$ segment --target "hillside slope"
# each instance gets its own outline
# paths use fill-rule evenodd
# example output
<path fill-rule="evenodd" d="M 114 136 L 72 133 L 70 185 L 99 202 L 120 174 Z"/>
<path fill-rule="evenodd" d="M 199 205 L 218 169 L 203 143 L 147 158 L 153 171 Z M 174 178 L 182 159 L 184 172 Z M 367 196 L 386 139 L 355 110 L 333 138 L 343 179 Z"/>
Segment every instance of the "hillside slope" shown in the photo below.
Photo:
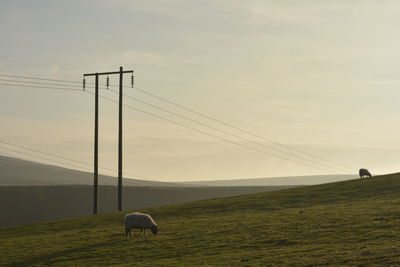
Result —
<path fill-rule="evenodd" d="M 93 173 L 87 172 L 45 164 L 0 155 L 0 186 L 20 186 L 43 185 L 93 185 Z M 129 186 L 164 186 L 181 187 L 185 186 L 189 187 L 200 186 L 260 186 L 303 185 L 321 184 L 326 183 L 347 180 L 357 178 L 357 175 L 314 175 L 312 176 L 300 176 L 267 178 L 251 178 L 227 180 L 196 181 L 178 182 L 168 182 L 154 181 L 139 179 L 124 179 L 123 184 Z M 105 175 L 99 175 L 99 185 L 117 185 L 117 178 Z"/>
<path fill-rule="evenodd" d="M 93 173 L 81 171 L 45 164 L 0 155 L 0 186 L 11 186 L 52 185 L 93 185 Z M 185 186 L 183 183 L 173 183 L 135 179 L 124 179 L 123 184 L 129 186 L 172 186 L 176 187 Z M 115 177 L 104 175 L 99 175 L 99 185 L 117 185 L 117 178 Z"/>
<path fill-rule="evenodd" d="M 195 181 L 182 182 L 184 184 L 188 185 L 207 186 L 263 186 L 286 185 L 311 185 L 329 183 L 347 180 L 358 178 L 358 175 L 312 175 L 308 176 L 297 176 L 281 177 L 259 178 L 234 179 L 226 180 Z"/>
<path fill-rule="evenodd" d="M 36 265 L 128 265 L 153 266 L 157 265 L 172 266 L 254 266 L 277 265 L 313 266 L 318 265 L 400 265 L 400 174 L 393 174 L 370 179 L 356 180 L 227 198 L 215 199 L 148 209 L 143 211 L 151 213 L 161 229 L 158 235 L 140 239 L 137 233 L 132 239 L 125 240 L 123 234 L 122 213 L 106 214 L 56 222 L 25 226 L 0 230 L 0 250 L 2 254 L 0 263 L 6 266 L 35 264 Z"/>
<path fill-rule="evenodd" d="M 93 186 L 77 185 L 66 185 L 62 186 L 0 186 L 0 227 L 7 227 L 25 224 L 42 222 L 52 220 L 57 220 L 91 215 L 93 211 Z M 139 209 L 198 200 L 247 194 L 277 190 L 290 187 L 289 186 L 249 187 L 158 187 L 154 186 L 140 187 L 123 186 L 123 204 L 124 210 L 135 209 Z M 112 212 L 117 210 L 117 188 L 114 186 L 99 186 L 98 199 L 98 213 Z"/>

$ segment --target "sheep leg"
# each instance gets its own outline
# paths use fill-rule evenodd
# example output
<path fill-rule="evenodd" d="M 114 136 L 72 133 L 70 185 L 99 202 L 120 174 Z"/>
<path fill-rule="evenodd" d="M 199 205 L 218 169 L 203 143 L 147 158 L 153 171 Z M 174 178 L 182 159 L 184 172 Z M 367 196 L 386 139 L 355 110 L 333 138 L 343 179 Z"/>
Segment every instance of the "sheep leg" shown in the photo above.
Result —
<path fill-rule="evenodd" d="M 131 229 L 127 229 L 127 227 L 125 231 L 126 231 L 125 237 L 126 236 L 127 239 L 129 233 L 129 236 L 131 236 L 130 233 Z"/>

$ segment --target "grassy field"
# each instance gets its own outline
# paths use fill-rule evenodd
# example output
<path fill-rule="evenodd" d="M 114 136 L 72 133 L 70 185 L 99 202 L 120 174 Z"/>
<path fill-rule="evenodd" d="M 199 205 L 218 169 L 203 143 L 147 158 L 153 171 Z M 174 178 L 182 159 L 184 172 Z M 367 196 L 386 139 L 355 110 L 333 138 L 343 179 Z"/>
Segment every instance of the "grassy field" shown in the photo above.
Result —
<path fill-rule="evenodd" d="M 55 220 L 59 220 L 91 215 L 93 211 L 93 186 L 79 185 L 74 186 L 63 185 L 59 186 L 0 186 L 0 209 L 1 213 L 0 222 L 0 227 L 10 227 L 32 223 L 38 223 Z M 145 187 L 138 187 L 124 186 L 123 191 L 123 207 L 128 210 L 141 209 L 166 205 L 221 197 L 225 197 L 264 192 L 288 188 L 290 186 L 228 187 L 157 187 L 153 186 Z M 103 213 L 112 212 L 117 210 L 117 188 L 114 186 L 99 186 L 98 195 L 98 209 L 99 213 Z"/>
<path fill-rule="evenodd" d="M 122 218 L 122 213 L 105 214 L 75 219 L 10 228 L 0 230 L 0 266 L 82 265 L 193 266 L 257 266 L 280 265 L 311 266 L 323 265 L 346 266 L 352 265 L 365 266 L 400 265 L 400 173 L 370 179 L 356 180 L 227 198 L 207 200 L 148 209 L 142 211 L 152 214 L 160 229 L 159 235 L 140 238 L 137 232 L 131 239 L 125 240 Z"/>

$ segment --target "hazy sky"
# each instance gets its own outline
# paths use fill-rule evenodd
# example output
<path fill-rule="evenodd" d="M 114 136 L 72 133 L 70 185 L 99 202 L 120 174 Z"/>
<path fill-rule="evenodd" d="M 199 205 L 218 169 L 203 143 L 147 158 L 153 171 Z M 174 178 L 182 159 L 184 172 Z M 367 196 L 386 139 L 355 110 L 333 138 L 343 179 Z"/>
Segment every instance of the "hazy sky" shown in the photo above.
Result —
<path fill-rule="evenodd" d="M 0 5 L 0 73 L 80 81 L 83 73 L 117 70 L 119 66 L 135 70 L 136 86 L 231 124 L 290 146 L 352 167 L 356 173 L 359 167 L 367 167 L 374 173 L 398 172 L 400 156 L 400 107 L 399 103 L 400 41 L 400 1 L 330 1 L 326 0 L 284 1 L 190 1 L 186 0 L 152 1 L 115 0 L 111 1 L 35 1 L 1 0 Z M 154 179 L 166 181 L 221 179 L 336 173 L 330 168 L 316 169 L 246 149 L 124 108 L 125 171 Z M 94 103 L 92 95 L 82 92 L 67 92 L 0 86 L 0 140 L 22 145 L 86 162 L 92 163 Z M 100 167 L 117 168 L 117 104 L 100 100 Z M 151 103 L 263 144 L 269 143 L 220 125 L 149 97 L 133 89 L 126 89 L 126 93 Z M 274 151 L 214 131 L 143 105 L 126 98 L 125 103 L 233 141 L 273 153 Z M 103 90 L 102 95 L 116 99 L 115 93 Z M 5 149 L 0 145 L 0 154 L 18 155 Z M 118 83 L 114 76 L 110 83 Z"/>

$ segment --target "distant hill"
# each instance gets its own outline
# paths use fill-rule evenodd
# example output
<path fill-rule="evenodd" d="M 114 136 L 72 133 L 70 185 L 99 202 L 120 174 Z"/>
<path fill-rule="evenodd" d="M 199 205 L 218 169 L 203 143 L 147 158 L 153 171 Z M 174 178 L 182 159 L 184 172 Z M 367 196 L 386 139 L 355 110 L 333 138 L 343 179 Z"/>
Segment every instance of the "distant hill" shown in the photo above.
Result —
<path fill-rule="evenodd" d="M 81 171 L 45 164 L 19 159 L 3 156 L 0 155 L 0 186 L 6 186 L 23 185 L 27 186 L 34 185 L 93 185 L 93 173 Z M 187 187 L 202 186 L 270 186 L 293 185 L 307 185 L 320 184 L 357 178 L 357 175 L 317 175 L 315 176 L 297 176 L 287 177 L 265 178 L 232 179 L 228 180 L 197 181 L 179 182 L 169 182 L 153 181 L 138 179 L 124 179 L 123 184 L 127 186 L 159 186 L 164 187 L 169 186 L 176 187 L 189 186 Z M 117 185 L 117 178 L 105 175 L 99 175 L 99 185 Z"/>
<path fill-rule="evenodd" d="M 122 218 L 125 213 L 114 213 L 5 229 L 0 229 L 0 250 L 3 254 L 0 258 L 0 265 L 9 266 L 67 266 L 128 266 L 133 264 L 140 266 L 400 266 L 400 242 L 400 174 L 395 174 L 312 186 L 307 186 L 278 191 L 199 201 L 141 210 L 152 215 L 160 229 L 157 236 L 150 235 L 146 238 L 140 238 L 138 230 L 134 231 L 132 238 L 125 240 Z"/>
<path fill-rule="evenodd" d="M 0 156 L 0 186 L 4 186 L 23 185 L 27 186 L 32 185 L 93 185 L 93 173 L 80 171 L 66 168 L 19 159 L 4 156 Z M 123 184 L 127 186 L 173 186 L 175 187 L 186 186 L 182 183 L 172 183 L 134 179 L 124 179 Z M 117 178 L 115 177 L 103 175 L 99 175 L 99 185 L 117 185 Z"/>
<path fill-rule="evenodd" d="M 288 185 L 312 185 L 328 183 L 347 180 L 358 178 L 358 175 L 315 175 L 313 176 L 295 176 L 285 177 L 263 178 L 234 179 L 226 180 L 197 181 L 193 181 L 183 182 L 182 184 L 190 185 L 205 186 L 265 186 Z"/>
<path fill-rule="evenodd" d="M 93 177 L 92 173 L 80 171 L 8 157 L 0 156 L 0 208 L 2 216 L 0 218 L 0 227 L 39 222 L 83 216 L 92 214 Z M 123 208 L 132 210 L 164 205 L 218 197 L 222 197 L 283 189 L 291 186 L 230 187 L 217 187 L 197 185 L 190 185 L 183 183 L 172 183 L 134 179 L 124 179 Z M 117 192 L 116 187 L 117 181 L 115 177 L 99 175 L 99 212 L 111 212 L 117 210 L 116 206 Z"/>

